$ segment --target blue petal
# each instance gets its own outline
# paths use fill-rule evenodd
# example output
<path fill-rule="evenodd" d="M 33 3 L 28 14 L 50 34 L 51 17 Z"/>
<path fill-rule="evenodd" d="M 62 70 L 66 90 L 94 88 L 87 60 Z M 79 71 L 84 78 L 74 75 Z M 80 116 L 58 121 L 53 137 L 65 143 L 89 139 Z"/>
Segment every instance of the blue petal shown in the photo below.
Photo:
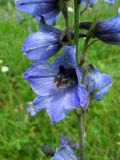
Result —
<path fill-rule="evenodd" d="M 110 34 L 97 34 L 97 38 L 98 38 L 105 43 L 117 45 L 120 45 L 120 33 L 114 33 Z"/>
<path fill-rule="evenodd" d="M 51 33 L 49 34 L 42 32 L 35 32 L 37 33 L 32 33 L 25 41 L 23 45 L 23 49 L 22 50 L 23 54 L 25 54 L 29 59 L 37 61 L 38 60 L 45 60 L 49 58 L 55 54 L 61 47 L 61 45 L 58 39 L 57 40 L 57 36 L 55 39 L 55 35 Z"/>
<path fill-rule="evenodd" d="M 62 54 L 56 59 L 55 63 L 58 65 L 64 65 L 65 68 L 76 68 L 77 66 L 75 55 L 76 51 L 76 47 L 74 46 L 66 46 Z"/>
<path fill-rule="evenodd" d="M 46 24 L 43 17 L 41 17 L 40 20 L 39 31 L 42 32 L 46 32 L 44 33 L 48 32 L 46 33 L 52 32 L 52 34 L 59 36 L 60 35 L 62 31 L 58 29 L 54 28 L 51 26 Z M 58 37 L 57 36 L 57 38 L 58 38 Z"/>
<path fill-rule="evenodd" d="M 104 95 L 108 90 L 111 86 L 112 85 L 112 81 L 111 77 L 105 74 L 101 74 L 97 69 L 96 67 L 92 66 L 91 67 L 91 71 L 90 71 L 85 75 L 84 82 L 85 85 L 88 93 L 91 94 L 95 93 L 95 95 L 93 99 L 96 100 L 100 100 L 102 99 Z"/>
<path fill-rule="evenodd" d="M 47 109 L 47 113 L 49 114 L 52 124 L 56 123 L 57 122 L 58 122 L 64 118 L 65 118 L 65 116 L 72 110 L 70 109 L 68 110 L 64 108 L 68 106 L 71 107 L 69 108 L 73 108 L 73 106 L 70 106 L 68 105 L 70 104 L 70 101 L 72 104 L 71 100 L 69 98 L 69 102 L 70 100 L 69 104 L 68 103 L 67 105 L 68 101 L 66 101 L 66 99 L 67 93 L 70 94 L 67 92 L 63 90 L 58 92 L 51 98 L 51 100 Z"/>
<path fill-rule="evenodd" d="M 61 120 L 72 110 L 79 107 L 84 107 L 87 101 L 87 96 L 84 86 L 83 88 L 79 86 L 80 87 L 74 86 L 76 87 L 73 87 L 63 90 L 60 91 L 53 96 L 51 100 L 48 109 L 47 107 L 47 111 L 50 117 L 52 123 L 55 123 Z"/>
<path fill-rule="evenodd" d="M 58 72 L 57 67 L 57 66 L 52 63 L 48 62 L 40 62 L 40 63 L 32 65 L 23 75 L 23 79 L 24 77 L 30 84 L 34 92 L 38 95 L 44 96 L 48 95 L 52 95 L 53 94 L 57 91 L 56 87 L 53 82 L 55 75 L 57 75 Z"/>
<path fill-rule="evenodd" d="M 112 18 L 102 21 L 101 21 L 96 24 L 96 28 L 95 32 L 99 34 L 100 33 L 105 33 L 103 34 L 112 33 L 116 33 L 120 32 L 120 16 L 118 13 L 118 15 Z"/>
<path fill-rule="evenodd" d="M 56 21 L 56 19 L 57 21 L 60 13 L 59 7 L 58 9 L 57 5 L 55 5 L 56 2 L 52 3 L 45 4 L 47 3 L 42 3 L 38 5 L 37 5 L 32 14 L 32 17 L 35 18 L 40 19 L 41 16 L 43 16 L 45 20 L 48 24 L 53 25 Z"/>
<path fill-rule="evenodd" d="M 59 19 L 61 15 L 60 12 L 57 16 L 53 16 L 52 18 L 46 20 L 47 23 L 51 25 L 55 25 L 56 23 Z M 46 15 L 43 16 L 46 17 Z M 52 13 L 51 12 L 51 14 L 52 14 Z"/>
<path fill-rule="evenodd" d="M 74 46 L 66 46 L 62 54 L 57 58 L 55 62 L 57 66 L 58 65 L 65 65 L 63 66 L 67 69 L 68 68 L 74 68 L 76 71 L 77 76 L 79 83 L 81 83 L 82 75 L 82 74 L 78 68 L 77 65 L 76 58 L 75 53 L 76 55 L 76 47 Z"/>
<path fill-rule="evenodd" d="M 106 43 L 115 44 L 120 44 L 120 15 L 118 10 L 118 15 L 110 19 L 103 21 L 97 23 L 96 26 L 95 34 L 96 36 L 97 37 L 101 40 Z"/>
<path fill-rule="evenodd" d="M 87 93 L 85 89 L 85 86 L 84 86 L 80 84 L 78 84 L 77 90 L 77 94 L 79 102 L 79 107 L 85 107 L 86 103 L 87 105 L 87 99 L 88 101 L 87 97 Z"/>
<path fill-rule="evenodd" d="M 53 124 L 60 121 L 61 120 L 71 111 L 75 108 L 80 107 L 81 99 L 79 101 L 78 92 L 81 97 L 83 97 L 83 90 L 81 93 L 79 88 L 79 90 L 75 89 L 78 87 L 76 85 L 74 88 L 70 88 L 65 90 L 62 90 L 53 95 L 45 96 L 37 96 L 28 108 L 27 111 L 28 112 L 32 115 L 33 115 L 37 114 L 35 113 L 43 109 L 46 109 L 50 117 L 52 124 Z M 86 103 L 86 98 L 85 100 L 83 99 L 82 101 Z"/>
<path fill-rule="evenodd" d="M 59 3 L 55 0 L 35 0 L 37 1 L 33 0 L 16 0 L 16 8 L 24 12 L 26 12 L 32 15 L 33 18 L 41 19 L 40 18 L 42 15 L 48 23 L 49 21 L 50 23 L 55 21 L 56 20 L 58 19 L 56 17 L 59 15 L 60 11 L 59 6 L 56 4 Z"/>
<path fill-rule="evenodd" d="M 37 96 L 29 106 L 28 105 L 27 112 L 30 113 L 31 116 L 35 116 L 37 112 L 41 111 L 42 110 L 47 108 L 51 97 L 47 96 Z"/>
<path fill-rule="evenodd" d="M 61 137 L 60 148 L 59 146 L 56 150 L 56 154 L 55 152 L 53 159 L 52 157 L 52 160 L 77 160 L 77 158 L 74 153 L 73 150 L 72 150 L 64 139 L 65 138 Z"/>
<path fill-rule="evenodd" d="M 111 77 L 105 74 L 101 74 L 101 77 L 97 83 L 98 83 L 98 87 L 96 88 L 98 88 L 98 92 L 96 94 L 94 98 L 94 101 L 103 99 L 104 94 L 108 91 L 109 87 L 110 89 L 112 85 L 112 81 Z"/>
<path fill-rule="evenodd" d="M 41 3 L 55 3 L 56 0 L 18 0 L 14 1 L 16 2 L 16 8 L 24 12 L 26 12 L 32 14 L 37 5 Z"/>
<path fill-rule="evenodd" d="M 38 61 L 38 60 L 42 61 L 47 59 L 55 54 L 62 46 L 60 43 L 60 37 L 61 31 L 50 26 L 45 24 L 43 20 L 41 19 L 40 27 L 39 28 L 39 32 L 33 33 L 30 35 L 28 37 L 25 41 L 23 45 L 22 51 L 24 55 L 25 54 L 30 60 Z"/>
<path fill-rule="evenodd" d="M 107 2 L 111 4 L 114 4 L 115 2 L 115 0 L 104 0 Z"/>
<path fill-rule="evenodd" d="M 32 14 L 33 11 L 37 5 L 37 3 L 34 3 L 34 0 L 33 1 L 31 0 L 16 0 L 16 8 L 20 10 L 21 11 L 26 12 Z"/>

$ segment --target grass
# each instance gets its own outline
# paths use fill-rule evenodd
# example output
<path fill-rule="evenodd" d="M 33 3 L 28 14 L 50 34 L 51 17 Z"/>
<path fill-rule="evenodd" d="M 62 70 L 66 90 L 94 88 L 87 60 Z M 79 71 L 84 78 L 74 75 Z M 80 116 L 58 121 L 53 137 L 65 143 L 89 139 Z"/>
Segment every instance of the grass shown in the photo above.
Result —
<path fill-rule="evenodd" d="M 0 72 L 0 124 L 1 122 L 0 131 L 0 160 L 46 160 L 51 159 L 44 155 L 40 148 L 44 145 L 52 146 L 55 150 L 59 143 L 59 136 L 62 134 L 66 136 L 73 136 L 75 141 L 77 141 L 77 121 L 74 113 L 70 113 L 64 120 L 54 126 L 51 126 L 49 118 L 47 114 L 43 111 L 39 113 L 35 117 L 31 117 L 26 113 L 26 109 L 28 102 L 32 100 L 35 96 L 29 86 L 25 80 L 21 78 L 22 73 L 33 63 L 26 59 L 21 53 L 21 49 L 22 43 L 28 34 L 27 27 L 28 21 L 21 26 L 17 23 L 14 10 L 7 13 L 1 7 L 0 12 L 0 59 L 4 60 L 0 65 L 0 70 L 2 66 L 9 66 L 9 72 L 5 73 Z M 86 137 L 86 160 L 120 160 L 120 113 L 119 115 L 120 107 L 120 67 L 119 63 L 120 55 L 120 46 L 116 46 L 105 44 L 98 41 L 89 49 L 89 58 L 88 63 L 91 63 L 97 66 L 101 71 L 109 74 L 113 79 L 113 85 L 108 94 L 105 95 L 104 99 L 100 102 L 91 103 L 87 116 Z M 107 18 L 112 16 L 116 14 L 116 9 L 118 5 L 117 3 L 114 8 L 106 5 L 103 10 L 101 5 L 99 9 L 103 12 L 97 13 L 97 7 L 94 9 L 100 18 L 106 17 Z M 87 21 L 88 18 L 92 19 L 93 15 L 88 12 L 85 17 Z M 29 23 L 36 31 L 37 25 L 35 28 L 36 22 L 35 20 L 31 24 L 30 20 Z M 80 47 L 82 48 L 83 41 L 80 41 Z M 59 27 L 63 25 L 62 20 Z M 109 14 L 109 9 L 111 11 Z"/>

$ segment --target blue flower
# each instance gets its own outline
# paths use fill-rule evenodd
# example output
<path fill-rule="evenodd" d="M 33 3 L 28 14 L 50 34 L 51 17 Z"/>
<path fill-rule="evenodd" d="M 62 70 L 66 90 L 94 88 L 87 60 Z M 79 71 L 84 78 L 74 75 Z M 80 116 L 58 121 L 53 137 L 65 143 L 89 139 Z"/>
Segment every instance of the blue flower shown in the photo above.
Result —
<path fill-rule="evenodd" d="M 26 12 L 32 15 L 33 18 L 37 18 L 38 19 L 42 16 L 44 17 L 45 21 L 49 23 L 49 24 L 53 24 L 58 19 L 60 11 L 59 6 L 59 1 L 57 0 L 16 0 L 16 8 L 24 12 Z"/>
<path fill-rule="evenodd" d="M 115 0 L 104 0 L 107 2 L 111 4 L 114 4 L 115 2 Z"/>
<path fill-rule="evenodd" d="M 94 101 L 103 99 L 104 94 L 105 94 L 112 85 L 112 81 L 111 77 L 106 74 L 102 73 L 100 73 L 96 67 L 91 65 L 90 64 L 87 68 L 87 73 L 84 78 L 84 84 L 88 93 L 88 94 L 93 96 L 93 99 Z"/>
<path fill-rule="evenodd" d="M 33 101 L 33 105 L 36 110 L 46 109 L 46 110 L 49 115 L 52 122 L 53 123 L 57 122 L 61 120 L 72 110 L 78 107 L 84 107 L 87 102 L 87 93 L 84 86 L 81 83 L 82 78 L 82 74 L 77 67 L 76 59 L 75 56 L 76 48 L 73 46 L 66 46 L 64 51 L 63 54 L 58 57 L 55 61 L 56 62 L 49 62 L 45 61 L 41 62 L 41 61 L 36 64 L 32 65 L 23 75 L 23 79 L 24 77 L 30 84 L 34 92 L 38 95 L 36 99 Z"/>
<path fill-rule="evenodd" d="M 56 153 L 55 153 L 53 158 L 51 159 L 54 160 L 78 160 L 73 151 L 71 148 L 64 139 L 65 138 L 61 136 L 60 142 L 60 146 L 56 149 Z"/>
<path fill-rule="evenodd" d="M 89 4 L 87 5 L 92 6 L 97 2 L 97 1 L 98 0 L 89 0 Z M 107 2 L 111 4 L 114 4 L 115 2 L 115 0 L 104 0 Z M 80 2 L 82 2 L 85 6 L 88 2 L 88 0 L 80 0 Z"/>
<path fill-rule="evenodd" d="M 88 0 L 80 0 L 84 5 L 87 5 L 87 3 L 90 3 L 88 4 L 88 6 L 92 6 L 98 1 L 96 0 L 89 0 L 90 1 L 88 2 Z"/>
<path fill-rule="evenodd" d="M 39 30 L 38 32 L 30 34 L 23 44 L 22 53 L 28 57 L 28 59 L 36 61 L 39 60 L 45 60 L 52 56 L 62 47 L 61 40 L 61 35 L 62 31 L 54 28 L 46 24 L 45 23 L 42 17 L 41 20 Z"/>
<path fill-rule="evenodd" d="M 114 17 L 103 21 L 97 22 L 94 33 L 95 38 L 96 37 L 105 43 L 120 45 L 120 10 L 118 10 L 118 15 Z M 89 30 L 88 29 L 90 28 L 91 24 L 90 22 L 84 22 L 80 24 L 80 28 L 85 29 Z"/>

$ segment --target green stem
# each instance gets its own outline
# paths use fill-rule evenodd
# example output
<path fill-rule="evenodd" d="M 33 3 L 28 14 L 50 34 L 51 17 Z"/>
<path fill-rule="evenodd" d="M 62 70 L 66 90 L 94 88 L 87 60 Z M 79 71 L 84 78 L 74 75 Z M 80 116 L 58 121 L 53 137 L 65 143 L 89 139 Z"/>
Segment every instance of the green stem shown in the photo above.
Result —
<path fill-rule="evenodd" d="M 79 123 L 77 124 L 79 124 L 78 127 L 79 143 L 79 146 L 80 160 L 85 160 L 85 150 L 84 139 L 85 135 L 84 137 L 85 133 L 85 112 L 82 112 L 80 116 L 78 118 Z"/>
<path fill-rule="evenodd" d="M 70 44 L 72 44 L 71 33 L 70 34 L 69 20 L 68 8 L 67 4 L 68 2 L 63 1 L 65 0 L 60 0 L 62 1 L 59 1 L 59 6 L 63 14 L 65 20 L 66 30 L 67 37 Z"/>
<path fill-rule="evenodd" d="M 74 0 L 74 13 L 75 11 L 74 16 L 74 35 L 75 33 L 74 41 L 74 45 L 76 45 L 76 59 L 78 63 L 79 57 L 79 45 L 78 47 L 79 43 L 79 29 L 80 15 L 80 3 L 79 5 L 78 0 Z"/>
<path fill-rule="evenodd" d="M 89 38 L 86 38 L 84 45 L 84 47 L 82 53 L 80 57 L 80 60 L 79 65 L 82 66 L 86 60 L 87 56 L 87 48 L 89 40 Z"/>
<path fill-rule="evenodd" d="M 70 44 L 72 44 L 72 40 L 71 40 L 70 27 L 69 27 L 69 18 L 68 18 L 68 15 L 67 16 L 66 20 L 65 20 L 65 23 L 66 23 L 67 37 Z M 68 11 L 67 11 L 68 12 Z M 67 14 L 68 14 L 68 13 Z"/>
<path fill-rule="evenodd" d="M 95 42 L 96 41 L 94 41 L 90 43 L 89 42 L 92 37 L 95 38 L 94 31 L 95 31 L 96 23 L 96 18 L 94 18 L 94 20 L 91 24 L 90 28 L 89 28 L 87 36 L 85 40 L 83 51 L 80 57 L 80 63 L 78 63 L 82 66 L 86 60 L 87 56 L 87 51 L 88 47 L 91 47 L 89 46 Z"/>

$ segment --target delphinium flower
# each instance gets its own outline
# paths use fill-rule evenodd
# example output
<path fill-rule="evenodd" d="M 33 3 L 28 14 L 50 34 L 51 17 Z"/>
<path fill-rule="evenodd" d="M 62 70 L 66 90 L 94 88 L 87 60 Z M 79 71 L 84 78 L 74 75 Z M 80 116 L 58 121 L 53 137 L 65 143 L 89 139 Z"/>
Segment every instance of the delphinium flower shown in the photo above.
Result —
<path fill-rule="evenodd" d="M 35 33 L 30 34 L 25 41 L 23 45 L 22 52 L 25 55 L 31 60 L 45 60 L 54 55 L 62 46 L 61 38 L 62 32 L 61 30 L 57 29 L 54 28 L 46 24 L 45 23 L 43 18 L 41 18 L 40 22 L 39 31 Z M 63 42 L 66 43 L 68 42 Z"/>
<path fill-rule="evenodd" d="M 82 78 L 84 78 L 84 80 L 83 80 L 86 91 L 88 96 L 92 97 L 91 101 L 92 100 L 94 100 L 94 101 L 103 99 L 104 94 L 105 94 L 112 85 L 112 80 L 110 76 L 106 74 L 102 73 L 100 73 L 96 67 L 91 65 L 86 66 L 88 67 L 84 67 L 80 68 L 80 72 L 83 73 Z M 45 106 L 47 106 L 49 104 L 48 101 L 45 100 L 50 98 L 49 97 L 37 96 L 29 106 L 28 105 L 27 112 L 30 113 L 33 117 L 39 110 L 46 109 Z M 89 101 L 88 102 L 89 104 Z M 67 115 L 67 112 L 66 113 Z"/>
<path fill-rule="evenodd" d="M 92 43 L 89 42 L 90 38 L 94 38 L 96 37 L 103 41 L 103 42 L 115 44 L 120 44 L 119 15 L 105 21 L 98 22 L 91 27 L 93 23 L 87 22 L 80 23 L 80 20 L 83 14 L 88 8 L 93 6 L 98 0 L 74 0 L 74 24 L 71 28 L 68 11 L 68 5 L 67 0 L 16 0 L 16 6 L 18 10 L 31 14 L 33 18 L 39 19 L 40 23 L 38 32 L 30 34 L 24 42 L 22 49 L 22 53 L 27 56 L 28 59 L 35 61 L 33 65 L 27 69 L 23 76 L 29 83 L 32 89 L 36 93 L 36 98 L 28 105 L 27 112 L 34 116 L 38 112 L 45 109 L 49 116 L 52 123 L 53 124 L 60 121 L 68 115 L 68 113 L 74 110 L 77 116 L 79 125 L 79 143 L 77 146 L 79 150 L 80 154 L 80 159 L 85 160 L 84 149 L 84 135 L 85 129 L 84 116 L 89 104 L 90 100 L 101 100 L 112 84 L 112 78 L 106 74 L 100 72 L 96 67 L 92 65 L 84 66 L 85 59 L 87 55 L 87 50 Z M 57 148 L 55 153 L 47 148 L 44 148 L 44 150 L 49 156 L 50 154 L 53 156 L 52 160 L 77 160 L 77 158 L 72 150 L 62 136 L 60 142 L 60 147 Z M 49 26 L 58 20 L 61 10 L 65 21 L 65 30 L 63 31 Z M 63 45 L 65 45 L 63 53 L 58 56 L 53 62 L 47 61 L 48 59 L 59 51 Z M 84 46 L 80 56 L 79 51 L 79 38 L 82 38 L 86 36 Z M 115 0 L 103 0 L 114 5 Z M 84 9 L 80 11 L 80 3 L 85 4 Z M 88 33 L 80 33 L 81 29 L 89 30 Z"/>
<path fill-rule="evenodd" d="M 93 6 L 97 1 L 98 0 L 80 0 L 80 2 L 81 2 L 85 5 L 88 3 L 89 6 Z M 107 2 L 111 4 L 114 4 L 115 2 L 115 0 L 105 0 L 105 2 Z"/>
<path fill-rule="evenodd" d="M 115 3 L 115 0 L 104 0 L 107 2 L 113 4 Z"/>
<path fill-rule="evenodd" d="M 102 41 L 106 43 L 119 45 L 120 43 L 120 8 L 118 11 L 118 15 L 112 18 L 102 21 L 96 23 L 94 34 L 94 37 L 96 37 Z M 89 30 L 90 26 L 91 26 L 91 22 L 84 22 L 80 24 L 80 28 Z"/>
<path fill-rule="evenodd" d="M 112 80 L 110 76 L 106 74 L 102 73 L 100 73 L 96 67 L 91 65 L 88 65 L 85 70 L 86 70 L 86 73 L 83 74 L 85 74 L 84 79 L 84 84 L 88 94 L 91 96 L 92 96 L 92 98 L 94 101 L 103 99 L 104 94 L 105 94 L 112 85 Z"/>
<path fill-rule="evenodd" d="M 64 139 L 65 138 L 61 136 L 60 142 L 60 146 L 57 148 L 55 153 L 52 159 L 53 160 L 78 160 L 73 151 L 71 148 Z"/>
<path fill-rule="evenodd" d="M 96 0 L 81 0 L 79 1 L 85 5 L 92 6 L 98 1 Z"/>
<path fill-rule="evenodd" d="M 41 61 L 37 63 L 32 65 L 23 75 L 23 79 L 24 77 L 30 84 L 34 92 L 38 95 L 36 99 L 33 101 L 33 105 L 36 109 L 37 110 L 46 109 L 51 119 L 52 123 L 58 122 L 59 121 L 65 117 L 70 111 L 76 108 L 83 107 L 84 107 L 87 102 L 87 94 L 85 88 L 81 83 L 82 78 L 82 74 L 78 68 L 76 63 L 75 52 L 76 50 L 74 46 L 66 46 L 64 51 L 54 62 L 50 62 L 44 61 L 46 62 L 41 62 Z"/>
<path fill-rule="evenodd" d="M 43 16 L 46 22 L 51 23 L 49 24 L 53 24 L 58 18 L 60 13 L 59 2 L 59 0 L 35 0 L 37 1 L 33 0 L 16 0 L 16 6 L 18 10 L 22 10 L 20 11 L 26 12 L 32 15 L 33 19 L 34 18 L 40 19 L 41 16 Z"/>

